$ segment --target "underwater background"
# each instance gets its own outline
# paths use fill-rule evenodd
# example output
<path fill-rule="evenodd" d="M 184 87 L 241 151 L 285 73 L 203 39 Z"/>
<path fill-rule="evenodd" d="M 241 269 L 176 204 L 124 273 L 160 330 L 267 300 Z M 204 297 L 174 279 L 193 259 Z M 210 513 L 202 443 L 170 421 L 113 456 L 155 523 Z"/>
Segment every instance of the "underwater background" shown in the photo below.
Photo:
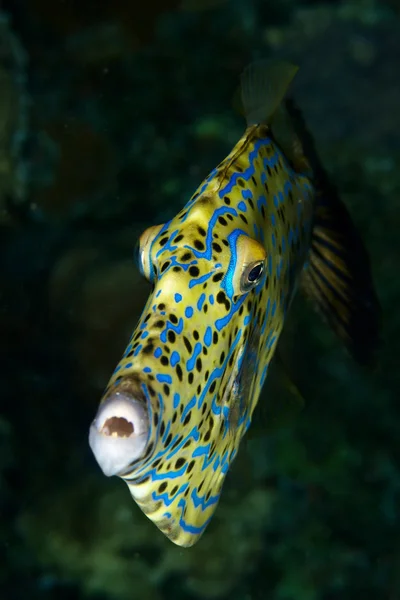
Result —
<path fill-rule="evenodd" d="M 275 600 L 400 599 L 400 311 L 400 84 L 400 6 L 396 0 L 307 1 L 283 0 L 154 0 L 150 3 L 41 0 L 3 2 L 0 14 L 0 344 L 1 362 L 0 465 L 0 599 L 179 600 Z M 143 515 L 120 480 L 104 478 L 88 446 L 88 429 L 103 391 L 151 290 L 132 261 L 135 242 L 145 227 L 169 220 L 185 203 L 203 178 L 222 160 L 243 133 L 244 123 L 233 102 L 241 71 L 252 59 L 282 57 L 301 66 L 292 88 L 326 168 L 358 226 L 368 248 L 384 319 L 379 366 L 373 373 L 357 367 L 306 301 L 298 295 L 281 342 L 285 359 L 305 401 L 300 411 L 280 380 L 267 383 L 251 428 L 228 475 L 216 515 L 198 545 L 188 549 L 176 547 Z"/>

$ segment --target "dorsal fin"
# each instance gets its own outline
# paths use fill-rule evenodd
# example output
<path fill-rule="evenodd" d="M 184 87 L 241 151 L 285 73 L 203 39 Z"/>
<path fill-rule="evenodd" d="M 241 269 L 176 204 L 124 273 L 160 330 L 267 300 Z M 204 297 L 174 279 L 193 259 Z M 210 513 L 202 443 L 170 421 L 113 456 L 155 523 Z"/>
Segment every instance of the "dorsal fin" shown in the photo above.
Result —
<path fill-rule="evenodd" d="M 297 66 L 287 62 L 278 60 L 262 60 L 250 64 L 243 72 L 241 76 L 241 99 L 248 126 L 263 123 L 269 123 L 284 97 L 290 84 L 298 70 Z"/>

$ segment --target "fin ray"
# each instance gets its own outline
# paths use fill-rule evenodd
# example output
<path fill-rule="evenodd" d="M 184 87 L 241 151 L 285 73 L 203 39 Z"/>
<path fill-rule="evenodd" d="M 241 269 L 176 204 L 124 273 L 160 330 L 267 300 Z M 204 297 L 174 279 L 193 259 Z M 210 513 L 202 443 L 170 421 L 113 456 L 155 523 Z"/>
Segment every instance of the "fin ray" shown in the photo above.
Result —
<path fill-rule="evenodd" d="M 315 222 L 308 266 L 303 275 L 303 285 L 333 329 L 357 361 L 363 364 L 371 364 L 379 341 L 380 319 L 380 307 L 373 285 L 368 255 L 346 209 L 336 195 L 332 200 L 330 224 L 337 226 L 324 229 L 324 233 L 333 243 L 321 245 L 319 241 L 321 232 L 325 227 L 325 216 L 321 220 L 317 204 Z M 336 249 L 340 249 L 339 254 Z"/>
<path fill-rule="evenodd" d="M 286 107 L 293 119 L 294 125 L 305 154 L 311 165 L 316 193 L 316 205 L 309 260 L 302 276 L 302 287 L 311 298 L 319 311 L 324 317 L 355 359 L 361 364 L 370 365 L 374 363 L 376 351 L 380 341 L 381 310 L 374 287 L 368 253 L 346 207 L 341 200 L 336 188 L 331 182 L 319 159 L 313 140 L 305 125 L 301 113 L 292 100 L 287 100 Z"/>
<path fill-rule="evenodd" d="M 243 72 L 241 76 L 241 99 L 248 126 L 269 122 L 282 101 L 290 84 L 298 70 L 297 66 L 284 61 L 272 60 L 263 60 L 257 62 L 251 63 Z"/>

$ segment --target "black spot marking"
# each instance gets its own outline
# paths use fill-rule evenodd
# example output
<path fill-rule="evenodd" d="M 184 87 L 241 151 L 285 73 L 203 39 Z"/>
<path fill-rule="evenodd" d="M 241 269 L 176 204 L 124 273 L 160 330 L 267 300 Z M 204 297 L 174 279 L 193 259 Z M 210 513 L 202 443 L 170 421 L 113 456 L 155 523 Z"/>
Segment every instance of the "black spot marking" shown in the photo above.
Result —
<path fill-rule="evenodd" d="M 170 264 L 170 261 L 166 261 L 162 266 L 160 270 L 162 272 L 163 272 L 167 269 Z"/>
<path fill-rule="evenodd" d="M 230 303 L 225 294 L 221 289 L 220 293 L 219 291 L 216 298 L 219 304 L 224 304 L 227 311 L 230 309 Z"/>
<path fill-rule="evenodd" d="M 159 245 L 162 247 L 166 244 L 169 238 L 168 239 L 168 235 L 167 237 L 163 237 L 159 242 Z"/>
<path fill-rule="evenodd" d="M 219 216 L 218 219 L 219 223 L 224 226 L 228 225 L 228 224 L 225 218 L 221 216 Z"/>
<path fill-rule="evenodd" d="M 174 243 L 177 243 L 183 239 L 185 237 L 181 234 L 180 234 L 174 238 Z"/>
<path fill-rule="evenodd" d="M 222 252 L 222 248 L 221 247 L 217 242 L 213 242 L 212 245 L 213 250 L 219 253 Z"/>
<path fill-rule="evenodd" d="M 206 232 L 203 227 L 199 226 L 197 227 L 198 231 L 201 236 L 206 236 Z"/>
<path fill-rule="evenodd" d="M 190 252 L 186 252 L 182 255 L 181 260 L 181 261 L 186 262 L 192 259 L 192 253 Z"/>
<path fill-rule="evenodd" d="M 196 239 L 194 242 L 194 246 L 197 250 L 202 251 L 204 251 L 205 248 L 204 243 L 199 240 Z"/>
<path fill-rule="evenodd" d="M 191 354 L 193 349 L 191 344 L 187 337 L 185 336 L 183 336 L 183 340 L 186 348 L 189 353 L 190 354 Z"/>
<path fill-rule="evenodd" d="M 169 318 L 170 322 L 176 325 L 177 323 L 178 325 L 178 319 L 175 314 L 171 313 L 169 316 Z"/>
<path fill-rule="evenodd" d="M 193 277 L 195 278 L 199 276 L 200 271 L 199 271 L 198 267 L 194 266 L 191 266 L 189 269 L 189 274 Z"/>
<path fill-rule="evenodd" d="M 225 292 L 221 291 L 217 294 L 216 300 L 217 298 L 217 302 L 221 304 L 225 304 L 226 300 Z"/>

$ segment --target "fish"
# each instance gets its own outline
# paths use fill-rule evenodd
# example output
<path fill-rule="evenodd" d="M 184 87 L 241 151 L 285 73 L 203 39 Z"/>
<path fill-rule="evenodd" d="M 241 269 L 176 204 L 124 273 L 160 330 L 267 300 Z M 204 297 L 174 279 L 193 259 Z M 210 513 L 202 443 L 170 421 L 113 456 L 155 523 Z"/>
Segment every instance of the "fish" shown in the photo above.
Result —
<path fill-rule="evenodd" d="M 247 433 L 295 293 L 304 291 L 356 361 L 367 366 L 374 364 L 380 337 L 380 305 L 374 286 L 368 253 L 347 210 L 322 166 L 300 110 L 286 94 L 298 68 L 290 63 L 265 60 L 249 64 L 240 77 L 241 108 L 246 118 L 246 131 L 223 161 L 209 173 L 183 208 L 168 222 L 150 227 L 140 236 L 135 253 L 140 272 L 152 285 L 152 291 L 122 357 L 110 379 L 89 432 L 89 445 L 104 475 L 122 477 L 143 513 L 177 546 L 191 547 L 200 539 L 215 513 L 226 476 Z M 286 121 L 285 136 L 276 134 Z"/>

